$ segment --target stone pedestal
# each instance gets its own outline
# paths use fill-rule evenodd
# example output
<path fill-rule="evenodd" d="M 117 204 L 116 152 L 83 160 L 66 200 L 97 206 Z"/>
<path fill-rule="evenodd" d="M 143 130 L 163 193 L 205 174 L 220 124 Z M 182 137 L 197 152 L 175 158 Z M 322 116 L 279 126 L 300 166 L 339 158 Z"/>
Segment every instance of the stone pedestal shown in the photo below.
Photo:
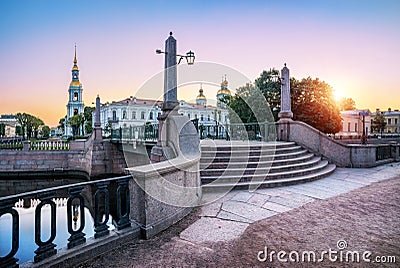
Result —
<path fill-rule="evenodd" d="M 278 115 L 279 119 L 278 124 L 278 140 L 283 141 L 289 141 L 290 133 L 290 123 L 294 121 L 292 120 L 293 114 L 291 110 L 290 84 L 290 79 L 289 70 L 290 69 L 286 68 L 286 62 L 284 67 L 281 71 L 281 110 Z"/>

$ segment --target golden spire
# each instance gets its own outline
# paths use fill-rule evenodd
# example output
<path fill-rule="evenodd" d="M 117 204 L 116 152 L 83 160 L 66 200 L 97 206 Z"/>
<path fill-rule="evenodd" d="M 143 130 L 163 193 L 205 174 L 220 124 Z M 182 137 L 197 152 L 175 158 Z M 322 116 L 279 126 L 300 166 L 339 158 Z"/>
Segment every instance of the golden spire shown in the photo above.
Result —
<path fill-rule="evenodd" d="M 74 65 L 72 69 L 73 70 L 79 70 L 78 66 L 77 65 L 76 50 L 76 45 L 75 43 L 75 47 L 74 60 Z"/>
<path fill-rule="evenodd" d="M 204 92 L 202 88 L 202 83 L 199 90 L 199 94 L 196 99 L 197 100 L 202 99 L 206 99 L 205 95 L 202 93 Z"/>

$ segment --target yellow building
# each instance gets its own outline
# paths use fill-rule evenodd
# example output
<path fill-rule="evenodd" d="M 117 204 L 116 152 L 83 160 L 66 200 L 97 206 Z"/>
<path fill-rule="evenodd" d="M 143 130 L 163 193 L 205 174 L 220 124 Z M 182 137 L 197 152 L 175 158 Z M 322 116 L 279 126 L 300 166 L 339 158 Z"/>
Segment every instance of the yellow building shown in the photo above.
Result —
<path fill-rule="evenodd" d="M 367 109 L 365 110 L 356 110 L 342 111 L 340 112 L 342 120 L 342 130 L 336 134 L 337 137 L 346 138 L 361 138 L 363 131 L 363 116 L 365 121 L 364 123 L 365 125 L 365 134 L 367 137 L 370 132 L 371 128 L 371 112 Z"/>

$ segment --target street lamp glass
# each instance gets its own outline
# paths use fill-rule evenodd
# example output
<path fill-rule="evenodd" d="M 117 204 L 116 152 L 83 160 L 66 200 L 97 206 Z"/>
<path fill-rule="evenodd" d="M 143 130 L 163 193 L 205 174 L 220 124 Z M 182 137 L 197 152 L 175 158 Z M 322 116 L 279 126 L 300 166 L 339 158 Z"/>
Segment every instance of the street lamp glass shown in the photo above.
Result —
<path fill-rule="evenodd" d="M 190 65 L 194 64 L 195 56 L 193 52 L 191 51 L 190 51 L 186 53 L 186 58 L 188 65 Z"/>

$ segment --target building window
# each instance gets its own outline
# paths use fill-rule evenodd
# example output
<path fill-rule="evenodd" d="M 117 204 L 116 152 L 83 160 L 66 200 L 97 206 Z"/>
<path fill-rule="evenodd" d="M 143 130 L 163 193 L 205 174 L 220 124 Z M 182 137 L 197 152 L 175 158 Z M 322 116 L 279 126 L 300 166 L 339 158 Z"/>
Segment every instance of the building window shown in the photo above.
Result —
<path fill-rule="evenodd" d="M 117 118 L 115 109 L 112 113 L 112 118 L 115 122 L 117 119 L 115 118 Z"/>
<path fill-rule="evenodd" d="M 398 123 L 398 119 L 397 118 L 395 119 L 394 120 L 395 123 L 393 124 L 397 125 Z"/>
<path fill-rule="evenodd" d="M 132 119 L 136 119 L 136 112 L 134 110 L 132 113 Z"/>
<path fill-rule="evenodd" d="M 124 110 L 122 115 L 122 119 L 126 119 L 126 111 Z"/>
<path fill-rule="evenodd" d="M 190 120 L 190 114 L 187 114 L 187 115 Z"/>
<path fill-rule="evenodd" d="M 210 115 L 208 115 L 207 121 L 210 121 Z"/>
<path fill-rule="evenodd" d="M 78 109 L 74 109 L 74 113 L 72 114 L 77 115 L 78 113 Z"/>
<path fill-rule="evenodd" d="M 150 111 L 149 118 L 151 120 L 153 120 L 153 113 L 154 112 Z"/>
<path fill-rule="evenodd" d="M 141 119 L 145 119 L 145 112 L 141 112 Z"/>
<path fill-rule="evenodd" d="M 391 125 L 392 122 L 390 117 L 388 120 L 388 125 Z"/>
<path fill-rule="evenodd" d="M 355 132 L 358 132 L 358 125 L 359 124 L 355 123 Z"/>
<path fill-rule="evenodd" d="M 158 118 L 161 117 L 161 112 L 158 112 Z"/>
<path fill-rule="evenodd" d="M 204 119 L 203 113 L 202 115 L 201 113 L 201 117 L 200 121 L 203 121 Z"/>
<path fill-rule="evenodd" d="M 351 130 L 350 128 L 351 126 L 350 122 L 348 122 L 348 132 L 352 131 Z"/>
<path fill-rule="evenodd" d="M 197 113 L 196 115 L 195 113 L 195 119 L 199 118 L 198 117 Z"/>
<path fill-rule="evenodd" d="M 78 93 L 76 92 L 74 92 L 73 101 L 78 101 Z"/>

